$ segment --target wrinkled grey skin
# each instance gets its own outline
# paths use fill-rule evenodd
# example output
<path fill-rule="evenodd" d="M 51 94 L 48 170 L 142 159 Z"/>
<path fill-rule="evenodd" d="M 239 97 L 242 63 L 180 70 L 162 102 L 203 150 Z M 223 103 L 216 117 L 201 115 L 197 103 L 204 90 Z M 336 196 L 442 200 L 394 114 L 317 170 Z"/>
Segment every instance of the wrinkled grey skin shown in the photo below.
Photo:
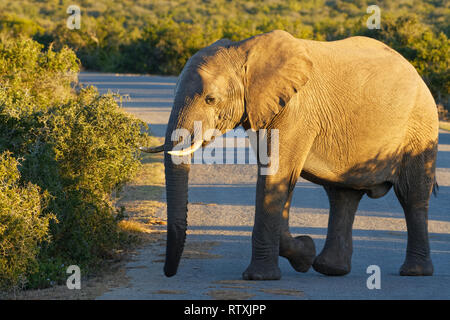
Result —
<path fill-rule="evenodd" d="M 435 184 L 435 162 L 437 150 L 438 121 L 435 103 L 428 89 L 413 67 L 395 51 L 373 39 L 357 37 L 331 42 L 300 40 L 283 31 L 275 31 L 238 42 L 221 40 L 195 54 L 185 66 L 177 84 L 174 104 L 168 125 L 164 147 L 168 220 L 167 247 L 164 271 L 168 277 L 176 274 L 186 237 L 189 164 L 175 165 L 168 153 L 178 142 L 171 141 L 172 130 L 179 128 L 188 129 L 193 134 L 193 121 L 202 121 L 204 131 L 213 127 L 223 132 L 241 125 L 246 129 L 279 129 L 279 169 L 275 175 L 258 175 L 251 262 L 243 274 L 243 279 L 262 280 L 281 279 L 278 256 L 286 257 L 296 271 L 305 272 L 312 266 L 316 271 L 328 275 L 344 275 L 351 271 L 352 241 L 352 224 L 361 197 L 365 194 L 375 199 L 384 195 L 393 187 L 404 210 L 408 232 L 406 259 L 400 270 L 400 275 L 429 275 L 433 273 L 427 230 L 428 200 Z M 291 237 L 288 224 L 289 210 L 293 189 L 299 175 L 324 187 L 329 197 L 330 211 L 327 239 L 323 250 L 317 257 L 312 239 L 307 236 Z"/>

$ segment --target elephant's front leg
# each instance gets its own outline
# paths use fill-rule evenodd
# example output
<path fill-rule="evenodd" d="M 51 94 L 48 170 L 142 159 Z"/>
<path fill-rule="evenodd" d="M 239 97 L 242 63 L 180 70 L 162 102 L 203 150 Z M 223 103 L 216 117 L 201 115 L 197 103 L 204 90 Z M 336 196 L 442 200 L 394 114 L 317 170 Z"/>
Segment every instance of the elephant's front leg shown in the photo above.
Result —
<path fill-rule="evenodd" d="M 288 197 L 289 177 L 283 177 L 279 174 L 272 176 L 267 174 L 266 176 L 259 174 L 257 183 L 255 221 L 252 236 L 252 253 L 251 262 L 249 266 L 243 274 L 243 279 L 248 280 L 277 280 L 281 278 L 281 272 L 278 265 L 279 248 L 280 244 L 281 216 L 283 209 Z"/>
<path fill-rule="evenodd" d="M 289 194 L 282 213 L 280 243 L 280 256 L 285 257 L 296 271 L 301 272 L 307 272 L 313 263 L 316 254 L 314 242 L 311 237 L 305 235 L 293 237 L 289 230 L 289 212 L 295 183 L 292 183 L 291 185 Z"/>
<path fill-rule="evenodd" d="M 281 278 L 281 272 L 278 265 L 278 258 L 280 254 L 280 245 L 281 231 L 287 229 L 287 224 L 282 226 L 282 213 L 284 209 L 289 210 L 288 200 L 302 169 L 317 133 L 308 126 L 308 118 L 299 118 L 291 113 L 294 109 L 286 109 L 279 113 L 270 128 L 279 131 L 279 152 L 271 155 L 270 168 L 279 168 L 274 172 L 270 171 L 268 175 L 264 175 L 262 165 L 258 164 L 258 176 L 256 193 L 255 220 L 252 236 L 252 252 L 251 263 L 243 274 L 243 278 L 247 280 L 273 280 Z M 271 150 L 277 145 L 271 130 L 267 150 Z M 301 131 L 292 129 L 297 127 L 310 129 Z M 291 249 L 284 242 L 281 249 Z M 296 119 L 295 127 L 292 123 L 292 119 Z M 286 250 L 281 252 L 286 255 Z M 258 140 L 258 148 L 260 144 Z"/>

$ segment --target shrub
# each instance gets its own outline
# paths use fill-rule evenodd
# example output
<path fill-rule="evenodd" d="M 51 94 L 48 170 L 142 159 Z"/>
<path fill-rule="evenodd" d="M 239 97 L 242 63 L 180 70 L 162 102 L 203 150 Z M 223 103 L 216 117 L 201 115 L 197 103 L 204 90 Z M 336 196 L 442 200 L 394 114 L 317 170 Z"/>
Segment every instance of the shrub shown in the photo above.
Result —
<path fill-rule="evenodd" d="M 26 18 L 20 17 L 13 13 L 10 14 L 6 13 L 0 13 L 0 30 L 4 30 L 8 33 L 13 36 L 25 36 L 30 37 L 38 33 L 42 33 L 44 31 L 42 27 L 35 21 Z"/>
<path fill-rule="evenodd" d="M 66 10 L 68 4 L 64 1 L 29 1 L 3 0 L 0 4 L 0 33 L 31 36 L 46 46 L 53 44 L 58 49 L 68 46 L 74 50 L 86 69 L 112 72 L 124 72 L 170 74 L 178 74 L 186 61 L 195 51 L 223 37 L 240 40 L 256 34 L 282 28 L 298 37 L 319 40 L 335 40 L 358 34 L 364 34 L 378 38 L 406 56 L 418 70 L 431 90 L 437 102 L 450 108 L 449 95 L 448 57 L 450 13 L 444 0 L 421 0 L 401 1 L 377 0 L 382 13 L 381 31 L 369 31 L 365 24 L 367 19 L 366 8 L 373 3 L 369 0 L 347 1 L 338 0 L 320 1 L 312 0 L 294 1 L 276 0 L 264 1 L 232 0 L 203 1 L 183 0 L 161 1 L 157 0 L 135 1 L 131 4 L 129 0 L 116 0 L 112 6 L 110 0 L 84 0 L 81 4 L 81 29 L 72 31 L 65 26 L 67 17 Z M 411 21 L 411 8 L 414 8 L 415 20 Z"/>
<path fill-rule="evenodd" d="M 2 92 L 2 99 L 7 99 L 11 103 L 15 103 L 18 107 L 6 111 L 13 111 L 17 113 L 9 115 L 20 118 L 37 111 L 45 111 L 50 105 L 56 105 L 67 102 L 74 94 L 71 85 L 76 82 L 78 73 L 80 68 L 78 59 L 73 51 L 67 47 L 63 47 L 59 52 L 55 52 L 51 46 L 43 53 L 43 45 L 27 38 L 5 38 L 0 40 L 0 81 Z"/>
<path fill-rule="evenodd" d="M 96 259 L 108 257 L 113 249 L 119 245 L 119 232 L 117 226 L 116 214 L 111 204 L 110 196 L 113 191 L 117 190 L 133 176 L 140 165 L 138 148 L 146 137 L 140 131 L 145 126 L 142 122 L 127 114 L 118 107 L 113 95 L 100 96 L 94 87 L 81 90 L 77 98 L 62 106 L 50 109 L 48 113 L 41 117 L 42 129 L 45 133 L 45 143 L 51 146 L 54 162 L 52 166 L 56 167 L 59 184 L 53 192 L 57 197 L 51 204 L 61 223 L 52 227 L 52 232 L 59 241 L 54 241 L 49 249 L 52 252 L 78 264 L 85 265 L 96 263 Z M 29 178 L 33 180 L 33 173 Z"/>
<path fill-rule="evenodd" d="M 20 183 L 36 185 L 48 194 L 48 206 L 42 209 L 44 215 L 53 213 L 58 219 L 49 223 L 49 230 L 52 240 L 42 242 L 40 252 L 32 251 L 37 257 L 37 268 L 28 271 L 29 287 L 43 287 L 62 280 L 64 276 L 63 265 L 78 264 L 85 272 L 97 265 L 102 258 L 109 257 L 120 244 L 121 235 L 117 225 L 119 216 L 112 205 L 111 194 L 133 177 L 140 164 L 138 146 L 145 144 L 144 123 L 123 111 L 116 102 L 117 96 L 112 94 L 102 95 L 93 87 L 74 89 L 73 84 L 80 66 L 73 50 L 65 48 L 55 52 L 51 47 L 44 51 L 41 45 L 29 39 L 2 39 L 0 43 L 0 152 L 7 151 L 22 159 L 20 169 Z"/>
<path fill-rule="evenodd" d="M 0 156 L 0 288 L 13 288 L 25 283 L 25 275 L 35 269 L 37 265 L 36 258 L 41 242 L 49 239 L 49 221 L 55 218 L 50 214 L 43 214 L 47 198 L 47 194 L 41 192 L 39 187 L 30 183 L 23 185 L 20 182 L 20 174 L 18 168 L 19 162 L 8 152 L 3 152 Z"/>

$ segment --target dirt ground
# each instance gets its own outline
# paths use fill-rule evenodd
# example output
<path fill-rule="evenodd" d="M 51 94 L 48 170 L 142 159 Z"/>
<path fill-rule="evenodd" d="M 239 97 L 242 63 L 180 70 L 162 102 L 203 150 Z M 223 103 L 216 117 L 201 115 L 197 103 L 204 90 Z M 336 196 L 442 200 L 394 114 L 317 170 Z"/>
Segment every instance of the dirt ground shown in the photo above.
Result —
<path fill-rule="evenodd" d="M 115 260 L 107 261 L 102 269 L 95 274 L 90 276 L 81 278 L 81 290 L 71 290 L 65 285 L 59 285 L 44 289 L 30 290 L 7 293 L 1 298 L 7 300 L 93 300 L 105 293 L 115 288 L 126 287 L 129 285 L 129 277 L 127 276 L 128 264 L 134 261 L 135 256 L 139 254 L 138 250 L 159 241 L 163 241 L 164 233 L 159 231 L 147 230 L 149 231 L 141 231 L 140 237 L 141 241 L 139 245 L 129 249 L 125 252 L 122 252 Z"/>

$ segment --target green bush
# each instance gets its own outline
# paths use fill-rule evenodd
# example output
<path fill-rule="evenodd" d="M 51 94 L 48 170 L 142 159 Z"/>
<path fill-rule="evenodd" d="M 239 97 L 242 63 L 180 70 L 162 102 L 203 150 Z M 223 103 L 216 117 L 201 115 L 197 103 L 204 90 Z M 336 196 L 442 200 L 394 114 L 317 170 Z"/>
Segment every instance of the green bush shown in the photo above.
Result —
<path fill-rule="evenodd" d="M 403 55 L 407 60 L 411 62 L 427 84 L 436 100 L 450 106 L 450 74 L 449 70 L 450 58 L 450 42 L 446 35 L 442 32 L 438 33 L 434 33 L 431 28 L 420 23 L 417 17 L 413 15 L 406 15 L 401 17 L 385 17 L 380 30 L 365 30 L 362 34 L 375 38 L 389 45 Z"/>
<path fill-rule="evenodd" d="M 146 126 L 143 122 L 124 112 L 116 101 L 119 97 L 112 94 L 102 95 L 93 87 L 74 89 L 79 63 L 73 51 L 66 48 L 54 52 L 51 46 L 46 52 L 38 42 L 27 39 L 5 39 L 0 40 L 0 153 L 7 150 L 17 158 L 21 158 L 20 173 L 20 183 L 25 185 L 29 183 L 38 186 L 48 194 L 48 203 L 42 214 L 54 213 L 57 219 L 48 225 L 52 241 L 44 241 L 37 255 L 37 268 L 27 273 L 29 287 L 47 286 L 64 280 L 64 265 L 77 264 L 85 271 L 96 267 L 101 260 L 111 256 L 120 245 L 121 236 L 117 224 L 119 216 L 112 205 L 111 194 L 132 178 L 140 165 L 138 146 L 142 145 L 147 137 L 143 132 Z"/>
<path fill-rule="evenodd" d="M 23 185 L 20 182 L 20 174 L 18 168 L 19 162 L 8 152 L 3 152 L 0 156 L 0 288 L 13 288 L 25 284 L 26 280 L 25 275 L 30 272 L 36 269 L 37 265 L 36 257 L 39 252 L 39 246 L 44 240 L 48 240 L 49 236 L 49 221 L 55 218 L 50 214 L 43 215 L 43 211 L 46 205 L 47 195 L 41 192 L 39 187 L 30 183 Z"/>
<path fill-rule="evenodd" d="M 17 36 L 25 36 L 30 37 L 36 34 L 44 32 L 44 30 L 37 22 L 30 19 L 25 18 L 17 16 L 15 13 L 3 13 L 3 11 L 0 15 L 0 30 L 6 30 L 10 35 Z"/>
<path fill-rule="evenodd" d="M 118 246 L 119 236 L 115 214 L 110 201 L 110 196 L 113 191 L 118 189 L 134 175 L 140 165 L 138 147 L 145 137 L 140 133 L 145 124 L 119 109 L 113 95 L 100 96 L 93 87 L 80 90 L 77 98 L 62 106 L 50 109 L 48 113 L 41 117 L 42 127 L 45 132 L 45 143 L 52 146 L 52 153 L 60 184 L 53 193 L 56 197 L 52 204 L 60 222 L 52 228 L 56 240 L 52 244 L 52 252 L 74 260 L 79 264 L 85 265 L 85 262 L 95 262 L 95 259 L 108 257 L 113 249 Z M 43 172 L 39 164 L 36 171 Z"/>
<path fill-rule="evenodd" d="M 300 38 L 320 40 L 335 40 L 362 34 L 376 38 L 392 46 L 406 56 L 418 70 L 431 90 L 436 100 L 449 108 L 448 50 L 450 33 L 450 13 L 447 0 L 415 0 L 401 1 L 379 0 L 375 3 L 381 8 L 381 30 L 368 30 L 365 24 L 368 17 L 365 9 L 374 3 L 368 0 L 351 1 L 347 0 L 264 0 L 217 0 L 213 1 L 181 0 L 164 1 L 156 0 L 135 1 L 123 0 L 85 0 L 80 3 L 81 15 L 81 29 L 72 31 L 65 26 L 67 16 L 66 9 L 72 3 L 68 1 L 3 0 L 0 4 L 0 33 L 16 36 L 29 35 L 47 47 L 53 44 L 58 50 L 66 46 L 74 50 L 86 69 L 114 72 L 152 73 L 177 75 L 191 55 L 201 48 L 223 37 L 240 40 L 256 34 L 281 28 Z M 414 22 L 410 19 L 414 11 Z"/>

